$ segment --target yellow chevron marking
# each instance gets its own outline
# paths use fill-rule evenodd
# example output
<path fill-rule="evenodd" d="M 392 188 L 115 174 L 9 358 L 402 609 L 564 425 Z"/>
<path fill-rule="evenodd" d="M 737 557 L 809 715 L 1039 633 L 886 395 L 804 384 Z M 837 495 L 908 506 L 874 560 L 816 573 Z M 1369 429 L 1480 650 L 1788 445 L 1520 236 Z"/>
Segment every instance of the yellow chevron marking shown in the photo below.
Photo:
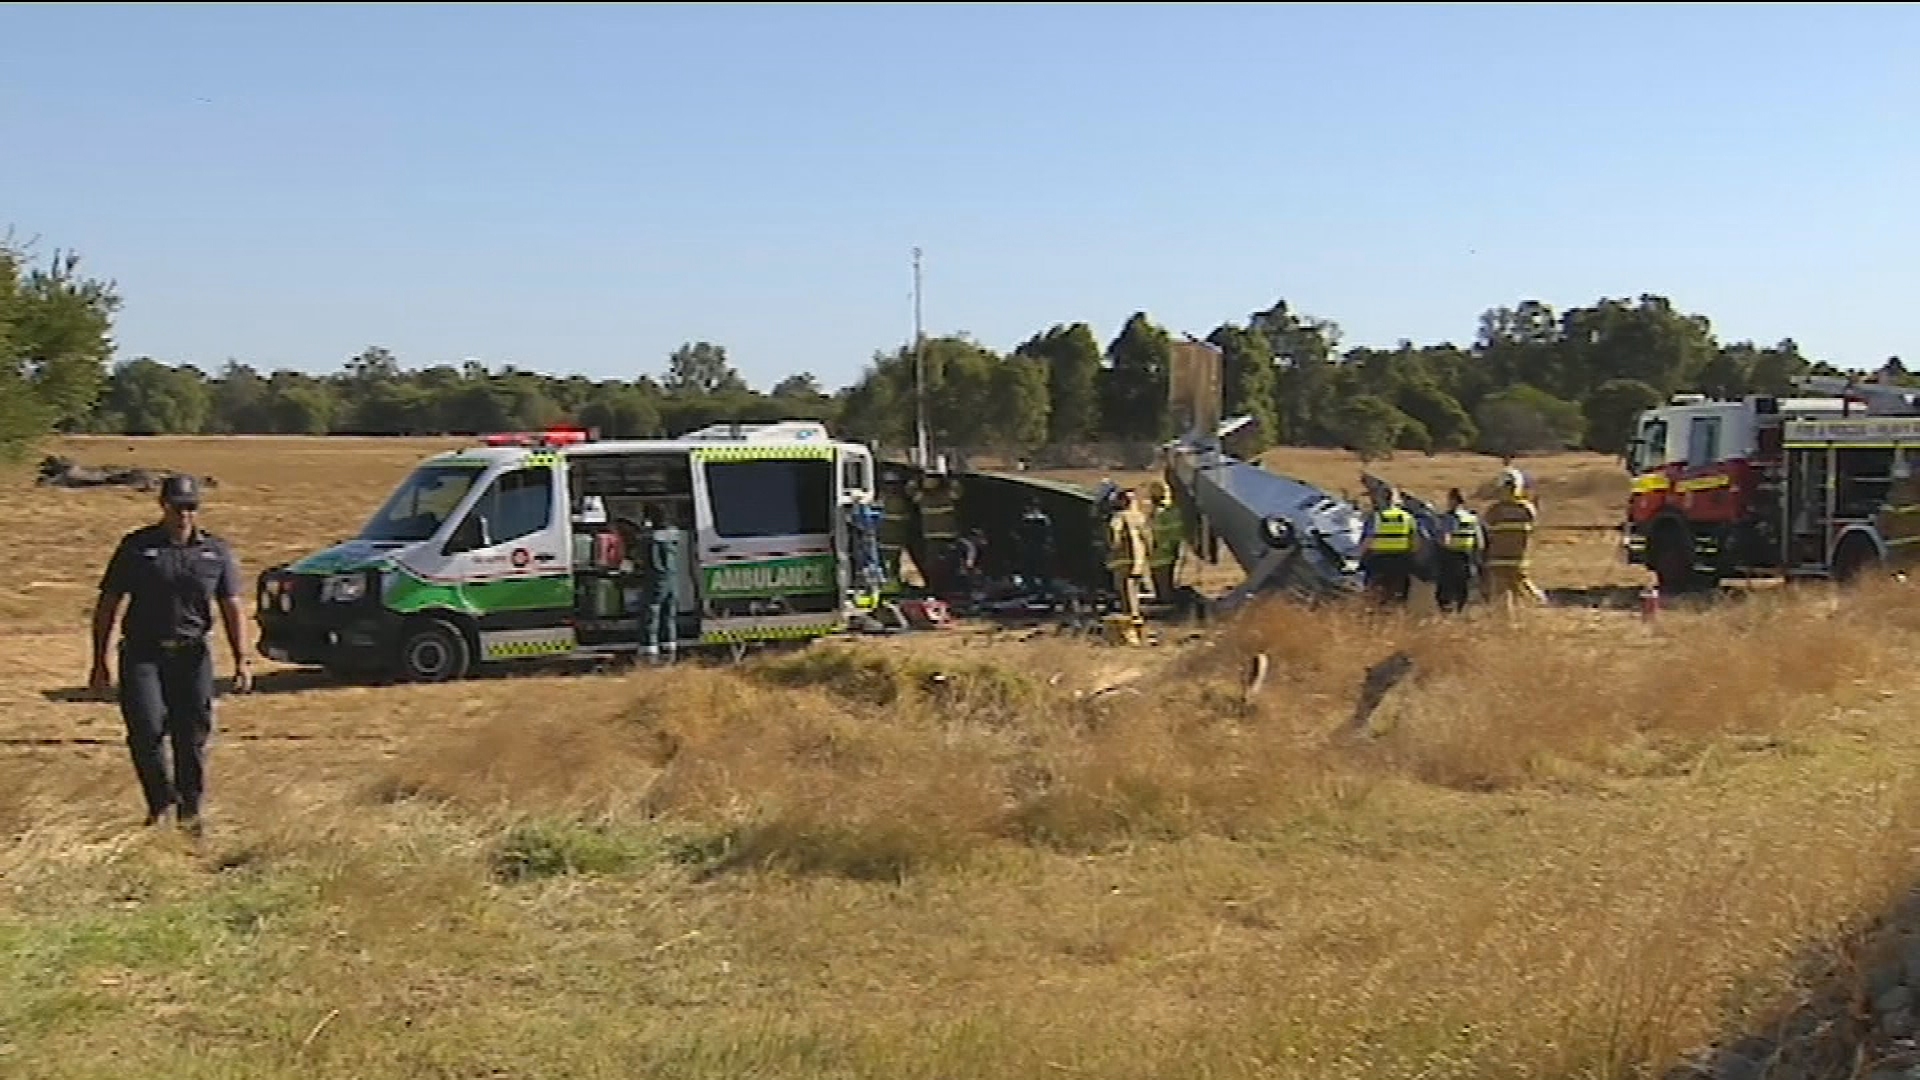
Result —
<path fill-rule="evenodd" d="M 780 447 L 752 446 L 726 446 L 697 448 L 693 452 L 695 459 L 700 461 L 729 462 L 760 460 L 830 460 L 836 452 L 832 446 L 816 446 Z"/>

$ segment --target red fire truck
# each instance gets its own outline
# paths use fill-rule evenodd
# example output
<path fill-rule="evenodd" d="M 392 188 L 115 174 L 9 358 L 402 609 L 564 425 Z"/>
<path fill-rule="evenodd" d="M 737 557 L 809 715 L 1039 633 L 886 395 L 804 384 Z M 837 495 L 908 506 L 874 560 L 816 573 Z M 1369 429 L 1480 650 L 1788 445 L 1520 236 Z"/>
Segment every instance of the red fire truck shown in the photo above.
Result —
<path fill-rule="evenodd" d="M 1686 394 L 1637 416 L 1626 459 L 1633 481 L 1623 530 L 1625 559 L 1653 570 L 1661 592 L 1672 594 L 1714 587 L 1723 580 L 1767 577 L 1852 579 L 1863 569 L 1888 559 L 1888 547 L 1877 520 L 1897 463 L 1920 457 L 1920 390 L 1838 377 L 1808 377 L 1799 382 L 1813 397 L 1756 396 L 1727 402 Z"/>

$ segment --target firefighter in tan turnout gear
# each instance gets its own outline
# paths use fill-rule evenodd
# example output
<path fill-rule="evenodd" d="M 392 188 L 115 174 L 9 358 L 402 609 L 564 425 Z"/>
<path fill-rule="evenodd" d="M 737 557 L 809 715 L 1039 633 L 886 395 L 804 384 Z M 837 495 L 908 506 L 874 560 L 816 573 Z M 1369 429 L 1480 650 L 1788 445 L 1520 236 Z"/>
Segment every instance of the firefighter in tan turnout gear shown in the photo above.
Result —
<path fill-rule="evenodd" d="M 902 555 L 909 545 L 913 532 L 913 503 L 903 479 L 897 471 L 889 470 L 882 477 L 881 495 L 882 517 L 878 537 L 884 575 L 883 596 L 890 598 L 897 596 L 901 589 Z"/>
<path fill-rule="evenodd" d="M 1530 577 L 1530 554 L 1538 517 L 1537 509 L 1526 493 L 1524 478 L 1517 470 L 1509 468 L 1501 474 L 1501 494 L 1489 507 L 1483 516 L 1486 537 L 1485 562 L 1485 581 L 1488 600 L 1511 607 L 1517 600 L 1536 605 L 1545 599 Z"/>
<path fill-rule="evenodd" d="M 1129 618 L 1136 628 L 1144 625 L 1140 601 L 1140 584 L 1149 574 L 1149 543 L 1135 511 L 1131 491 L 1122 491 L 1115 494 L 1112 509 L 1106 523 L 1107 563 L 1122 614 Z"/>
<path fill-rule="evenodd" d="M 952 478 L 942 472 L 929 472 L 923 479 L 919 500 L 921 531 L 925 563 L 919 567 L 930 592 L 936 596 L 945 596 L 951 589 L 950 550 L 960 537 L 956 486 Z"/>
<path fill-rule="evenodd" d="M 1164 485 L 1156 483 L 1150 490 L 1149 512 L 1151 525 L 1151 549 L 1150 564 L 1152 588 L 1157 604 L 1173 604 L 1177 566 L 1184 539 L 1184 527 L 1180 512 Z"/>

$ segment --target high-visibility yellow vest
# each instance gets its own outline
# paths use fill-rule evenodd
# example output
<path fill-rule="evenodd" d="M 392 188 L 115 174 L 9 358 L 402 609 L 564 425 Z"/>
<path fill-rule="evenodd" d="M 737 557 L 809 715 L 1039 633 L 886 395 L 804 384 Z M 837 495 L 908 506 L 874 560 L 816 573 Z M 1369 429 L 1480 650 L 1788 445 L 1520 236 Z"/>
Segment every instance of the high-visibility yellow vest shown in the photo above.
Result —
<path fill-rule="evenodd" d="M 1151 564 L 1156 567 L 1168 567 L 1176 563 L 1184 537 L 1183 522 L 1179 510 L 1169 502 L 1156 512 L 1153 523 Z"/>
<path fill-rule="evenodd" d="M 1398 507 L 1390 507 L 1377 513 L 1374 520 L 1374 531 L 1368 547 L 1369 554 L 1409 554 L 1413 548 L 1414 519 L 1410 513 Z"/>
<path fill-rule="evenodd" d="M 1444 539 L 1444 547 L 1451 552 L 1469 554 L 1475 551 L 1479 543 L 1478 518 L 1469 510 L 1463 507 L 1453 513 L 1454 520 L 1452 529 Z"/>

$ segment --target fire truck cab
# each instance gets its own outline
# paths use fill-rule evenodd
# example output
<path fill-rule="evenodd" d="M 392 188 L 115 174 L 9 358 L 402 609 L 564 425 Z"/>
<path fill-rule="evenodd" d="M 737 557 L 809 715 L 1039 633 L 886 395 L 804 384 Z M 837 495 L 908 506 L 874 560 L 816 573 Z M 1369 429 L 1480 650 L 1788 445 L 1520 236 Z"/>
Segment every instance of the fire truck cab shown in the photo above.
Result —
<path fill-rule="evenodd" d="M 1624 529 L 1624 556 L 1628 562 L 1652 569 L 1664 594 L 1712 587 L 1727 579 L 1767 577 L 1851 579 L 1864 568 L 1890 560 L 1883 511 L 1898 463 L 1920 456 L 1920 409 L 1912 390 L 1815 376 L 1800 383 L 1820 396 L 1785 398 L 1758 396 L 1736 401 L 1713 401 L 1687 394 L 1637 417 L 1626 460 L 1633 479 Z"/>

